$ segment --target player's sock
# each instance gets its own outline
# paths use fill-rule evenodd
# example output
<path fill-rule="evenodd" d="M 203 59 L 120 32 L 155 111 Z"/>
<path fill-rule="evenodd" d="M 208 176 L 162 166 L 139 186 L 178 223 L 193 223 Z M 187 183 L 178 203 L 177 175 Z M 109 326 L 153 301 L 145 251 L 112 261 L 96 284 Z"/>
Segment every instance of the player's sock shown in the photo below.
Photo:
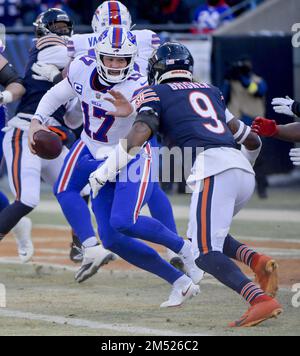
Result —
<path fill-rule="evenodd" d="M 199 268 L 212 275 L 223 284 L 228 287 L 235 291 L 242 296 L 245 300 L 251 304 L 258 297 L 264 296 L 265 294 L 261 289 L 257 287 L 254 283 L 245 276 L 239 268 L 231 259 L 220 252 L 210 252 L 207 254 L 201 255 L 196 259 L 196 263 Z"/>
<path fill-rule="evenodd" d="M 27 206 L 24 204 L 18 201 L 17 201 L 9 205 L 2 210 L 0 214 L 0 236 L 4 237 L 4 236 L 10 232 L 12 228 L 16 226 L 20 219 L 30 213 L 33 209 L 32 207 Z"/>
<path fill-rule="evenodd" d="M 159 184 L 155 184 L 151 197 L 148 202 L 148 206 L 152 217 L 158 220 L 170 230 L 177 234 L 177 229 L 175 221 L 171 204 L 165 192 L 160 188 Z"/>
<path fill-rule="evenodd" d="M 141 241 L 131 237 L 120 234 L 118 235 L 121 237 L 110 239 L 114 241 L 106 243 L 103 241 L 103 246 L 118 255 L 125 260 L 130 263 L 140 268 L 156 275 L 160 277 L 168 282 L 172 284 L 179 278 L 184 274 L 176 269 L 163 259 L 160 256 L 155 250 L 147 245 Z"/>
<path fill-rule="evenodd" d="M 90 212 L 88 207 L 84 199 L 79 195 L 81 194 L 74 191 L 66 191 L 55 195 L 58 201 L 67 220 L 82 244 L 89 238 L 96 235 L 92 225 Z"/>
<path fill-rule="evenodd" d="M 180 251 L 184 244 L 184 240 L 166 227 L 159 221 L 153 218 L 148 217 L 144 216 L 139 216 L 135 224 L 126 220 L 123 215 L 119 214 L 118 215 L 114 214 L 111 218 L 111 224 L 113 228 L 120 232 L 130 236 L 148 241 L 154 243 L 162 245 L 177 253 Z"/>
<path fill-rule="evenodd" d="M 9 201 L 7 197 L 1 192 L 0 193 L 0 212 L 5 208 L 8 206 L 9 206 Z"/>
<path fill-rule="evenodd" d="M 251 249 L 246 245 L 241 243 L 234 239 L 231 235 L 227 235 L 224 245 L 223 253 L 227 256 L 231 258 L 241 262 L 251 267 L 252 262 L 255 257 L 260 255 L 258 253 Z"/>

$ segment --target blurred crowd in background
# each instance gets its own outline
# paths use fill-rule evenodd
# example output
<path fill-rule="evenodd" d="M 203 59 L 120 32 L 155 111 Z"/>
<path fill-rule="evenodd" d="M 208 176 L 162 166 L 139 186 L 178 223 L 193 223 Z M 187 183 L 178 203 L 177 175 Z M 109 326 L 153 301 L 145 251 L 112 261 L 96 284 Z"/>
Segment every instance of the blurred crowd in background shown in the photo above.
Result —
<path fill-rule="evenodd" d="M 123 0 L 122 2 L 127 6 L 133 18 L 133 23 L 140 24 L 166 24 L 170 23 L 181 24 L 193 24 L 192 32 L 201 33 L 208 33 L 219 27 L 226 22 L 231 21 L 242 13 L 259 5 L 264 0 L 157 0 Z M 76 24 L 89 25 L 94 11 L 103 1 L 95 0 L 62 0 L 58 1 L 54 0 L 0 0 L 0 22 L 6 26 L 31 26 L 38 14 L 50 7 L 58 7 L 68 12 Z M 246 5 L 236 9 L 236 5 Z"/>

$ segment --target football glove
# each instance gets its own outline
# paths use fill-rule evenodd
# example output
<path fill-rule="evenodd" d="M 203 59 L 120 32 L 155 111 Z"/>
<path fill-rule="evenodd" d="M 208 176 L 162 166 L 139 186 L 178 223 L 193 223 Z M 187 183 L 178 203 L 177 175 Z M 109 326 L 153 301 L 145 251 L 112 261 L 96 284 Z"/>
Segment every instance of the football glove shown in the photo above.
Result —
<path fill-rule="evenodd" d="M 262 117 L 258 117 L 253 121 L 251 130 L 260 136 L 265 137 L 271 137 L 275 136 L 278 132 L 277 124 L 276 124 L 275 120 L 270 120 Z"/>
<path fill-rule="evenodd" d="M 98 195 L 99 192 L 103 187 L 106 183 L 108 179 L 107 180 L 107 175 L 103 174 L 101 167 L 95 171 L 91 174 L 89 178 L 89 182 L 92 192 L 92 198 L 95 199 Z"/>
<path fill-rule="evenodd" d="M 291 149 L 289 154 L 290 156 L 291 162 L 292 160 L 293 165 L 298 166 L 300 166 L 300 148 L 295 148 Z"/>
<path fill-rule="evenodd" d="M 35 80 L 54 82 L 54 78 L 59 74 L 60 74 L 60 70 L 54 65 L 50 64 L 38 63 L 34 63 L 31 68 L 34 73 L 32 76 Z"/>
<path fill-rule="evenodd" d="M 285 97 L 287 98 L 274 98 L 272 101 L 273 108 L 276 113 L 290 116 L 294 116 L 294 114 L 292 110 L 292 106 L 294 102 L 295 101 L 287 96 Z"/>

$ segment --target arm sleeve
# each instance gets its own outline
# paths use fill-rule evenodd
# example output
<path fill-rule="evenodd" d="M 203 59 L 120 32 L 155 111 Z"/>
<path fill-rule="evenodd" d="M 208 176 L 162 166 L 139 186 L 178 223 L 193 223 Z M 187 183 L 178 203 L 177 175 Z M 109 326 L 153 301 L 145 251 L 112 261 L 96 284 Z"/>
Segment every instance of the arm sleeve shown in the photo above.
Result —
<path fill-rule="evenodd" d="M 292 105 L 292 111 L 296 116 L 300 117 L 300 102 L 294 101 L 294 103 Z"/>
<path fill-rule="evenodd" d="M 0 83 L 3 87 L 7 87 L 9 84 L 14 83 L 22 84 L 22 80 L 17 73 L 14 68 L 11 64 L 6 64 L 2 69 L 0 72 Z"/>
<path fill-rule="evenodd" d="M 52 115 L 61 105 L 64 105 L 70 100 L 77 96 L 76 95 L 67 78 L 62 81 L 56 85 L 52 88 L 45 94 L 40 102 L 38 107 L 34 116 L 40 119 L 44 124 L 48 117 Z"/>
<path fill-rule="evenodd" d="M 151 129 L 152 133 L 152 135 L 154 135 L 158 132 L 159 128 L 159 116 L 157 112 L 152 108 L 150 107 L 144 107 L 144 108 L 140 110 L 136 118 L 135 123 L 139 122 L 143 122 L 144 123 Z"/>
<path fill-rule="evenodd" d="M 69 62 L 69 58 L 67 54 L 67 47 L 65 46 L 57 45 L 59 46 L 55 46 L 47 47 L 41 50 L 38 54 L 38 59 L 37 57 L 38 62 L 44 63 L 47 64 L 52 64 L 56 66 L 60 69 L 62 69 L 67 66 Z"/>

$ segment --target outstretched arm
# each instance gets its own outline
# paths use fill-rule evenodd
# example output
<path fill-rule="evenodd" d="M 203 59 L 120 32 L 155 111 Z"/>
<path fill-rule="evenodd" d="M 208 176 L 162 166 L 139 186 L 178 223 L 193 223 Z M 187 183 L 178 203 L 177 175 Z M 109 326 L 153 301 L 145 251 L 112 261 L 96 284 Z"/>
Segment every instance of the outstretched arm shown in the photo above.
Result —
<path fill-rule="evenodd" d="M 261 150 L 262 145 L 261 141 L 259 137 L 255 132 L 251 132 L 251 128 L 246 125 L 241 121 L 234 118 L 227 123 L 227 124 L 233 135 L 237 143 L 241 145 L 241 151 L 253 166 Z"/>
<path fill-rule="evenodd" d="M 263 137 L 271 137 L 290 142 L 300 142 L 300 123 L 297 122 L 285 125 L 277 125 L 275 120 L 272 120 L 261 117 L 257 117 L 253 122 L 252 127 L 252 131 Z"/>
<path fill-rule="evenodd" d="M 140 151 L 143 146 L 152 136 L 158 130 L 158 117 L 154 110 L 150 108 L 146 108 L 138 113 L 134 124 L 131 130 L 125 139 L 120 141 L 119 145 L 117 147 L 109 156 L 103 165 L 91 174 L 89 181 L 93 192 L 93 199 L 97 196 L 100 189 L 104 186 L 106 182 L 114 179 L 117 175 Z M 109 112 L 108 115 L 112 115 L 120 117 L 126 117 L 132 114 L 134 109 L 121 93 L 111 91 L 112 99 L 108 99 L 116 108 L 116 112 Z"/>

